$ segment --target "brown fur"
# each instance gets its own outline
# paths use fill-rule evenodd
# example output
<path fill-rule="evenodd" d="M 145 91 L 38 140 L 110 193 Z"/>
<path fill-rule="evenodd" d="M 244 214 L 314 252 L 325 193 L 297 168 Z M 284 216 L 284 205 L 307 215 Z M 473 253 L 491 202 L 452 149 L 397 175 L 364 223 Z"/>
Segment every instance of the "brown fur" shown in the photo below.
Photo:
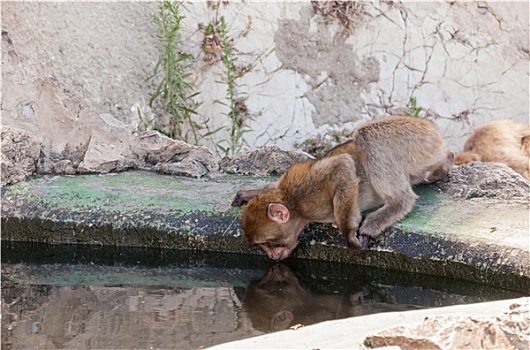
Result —
<path fill-rule="evenodd" d="M 457 154 L 456 154 L 454 158 L 453 164 L 456 165 L 460 165 L 476 161 L 481 161 L 481 157 L 479 154 L 472 152 L 461 152 Z"/>
<path fill-rule="evenodd" d="M 242 226 L 245 237 L 252 244 L 259 245 L 276 260 L 284 259 L 296 246 L 299 234 L 308 222 L 338 223 L 340 231 L 344 233 L 355 232 L 361 219 L 360 211 L 357 207 L 358 180 L 353 160 L 348 154 L 340 154 L 333 157 L 328 157 L 318 161 L 309 161 L 293 165 L 280 179 L 276 189 L 269 190 L 251 199 L 242 212 Z M 289 212 L 289 216 L 285 223 L 270 218 L 275 214 L 263 215 L 269 211 L 271 203 L 282 204 Z M 289 252 L 276 248 L 290 246 Z M 356 248 L 361 248 L 360 244 L 355 240 Z"/>
<path fill-rule="evenodd" d="M 368 238 L 376 238 L 389 226 L 402 219 L 412 208 L 417 197 L 410 186 L 422 182 L 435 182 L 446 175 L 453 161 L 452 153 L 446 150 L 442 138 L 432 123 L 424 119 L 409 117 L 393 117 L 368 123 L 358 128 L 352 136 L 352 140 L 336 147 L 320 160 L 294 164 L 277 182 L 262 190 L 243 190 L 243 195 L 237 194 L 234 203 L 241 203 L 241 197 L 250 198 L 250 191 L 255 191 L 242 212 L 242 229 L 247 240 L 252 244 L 259 245 L 272 259 L 280 260 L 288 256 L 296 246 L 300 233 L 308 222 L 336 222 L 340 232 L 344 234 L 351 249 L 360 250 L 366 248 Z M 382 205 L 381 208 L 367 215 L 361 225 L 361 212 Z"/>
<path fill-rule="evenodd" d="M 454 164 L 459 165 L 475 161 L 504 163 L 518 173 L 530 180 L 530 124 L 526 123 L 521 123 L 510 120 L 498 120 L 477 128 L 473 132 L 467 140 L 464 146 L 463 151 L 455 156 Z"/>
<path fill-rule="evenodd" d="M 530 157 L 530 135 L 523 137 L 522 140 L 521 150 L 525 156 Z"/>

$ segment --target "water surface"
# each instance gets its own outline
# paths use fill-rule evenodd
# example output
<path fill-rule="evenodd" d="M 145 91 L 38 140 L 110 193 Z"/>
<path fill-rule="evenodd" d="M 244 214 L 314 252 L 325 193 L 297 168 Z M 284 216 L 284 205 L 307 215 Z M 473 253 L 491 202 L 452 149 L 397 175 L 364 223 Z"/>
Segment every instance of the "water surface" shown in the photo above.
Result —
<path fill-rule="evenodd" d="M 457 280 L 335 263 L 320 263 L 301 260 L 287 260 L 281 264 L 276 264 L 261 256 L 165 250 L 12 243 L 2 242 L 2 349 L 37 348 L 112 348 L 117 349 L 148 348 L 196 349 L 285 329 L 298 325 L 308 325 L 329 320 L 375 313 L 468 303 L 519 297 L 524 294 Z"/>

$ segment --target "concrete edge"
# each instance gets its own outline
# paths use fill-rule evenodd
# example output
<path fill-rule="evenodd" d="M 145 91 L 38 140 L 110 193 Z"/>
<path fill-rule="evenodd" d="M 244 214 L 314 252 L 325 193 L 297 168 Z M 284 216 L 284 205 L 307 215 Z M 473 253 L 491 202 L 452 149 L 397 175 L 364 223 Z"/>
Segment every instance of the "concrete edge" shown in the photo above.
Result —
<path fill-rule="evenodd" d="M 443 315 L 463 315 L 475 318 L 493 318 L 509 311 L 510 306 L 514 304 L 526 305 L 530 304 L 530 297 L 481 303 L 451 306 L 402 312 L 391 312 L 330 321 L 293 330 L 287 330 L 214 346 L 209 349 L 327 349 L 352 348 L 356 349 L 365 348 L 363 343 L 366 337 L 375 333 L 388 329 L 400 326 L 414 327 L 422 323 L 425 318 Z"/>

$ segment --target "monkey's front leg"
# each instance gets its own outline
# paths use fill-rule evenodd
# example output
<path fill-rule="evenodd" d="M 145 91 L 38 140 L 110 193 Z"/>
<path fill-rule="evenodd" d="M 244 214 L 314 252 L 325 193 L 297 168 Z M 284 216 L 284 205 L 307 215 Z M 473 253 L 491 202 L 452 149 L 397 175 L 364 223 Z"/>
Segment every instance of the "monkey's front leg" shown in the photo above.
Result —
<path fill-rule="evenodd" d="M 355 252 L 359 252 L 365 250 L 367 246 L 367 242 L 363 242 L 364 238 L 357 235 L 357 231 L 362 218 L 357 202 L 358 184 L 357 178 L 355 181 L 351 181 L 336 193 L 333 200 L 334 211 L 334 215 L 338 225 L 339 231 L 345 236 L 347 243 L 349 249 Z"/>

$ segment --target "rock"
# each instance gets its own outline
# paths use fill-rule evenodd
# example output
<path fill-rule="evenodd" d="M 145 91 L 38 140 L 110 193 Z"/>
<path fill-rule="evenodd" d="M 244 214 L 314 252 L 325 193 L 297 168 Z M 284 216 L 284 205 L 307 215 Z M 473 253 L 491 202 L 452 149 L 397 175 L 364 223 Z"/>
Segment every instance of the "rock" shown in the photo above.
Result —
<path fill-rule="evenodd" d="M 73 175 L 76 171 L 71 161 L 67 159 L 63 160 L 61 160 L 51 164 L 52 169 L 52 173 L 59 174 Z"/>
<path fill-rule="evenodd" d="M 63 150 L 59 153 L 52 152 L 51 153 L 43 151 L 41 155 L 41 162 L 39 163 L 39 167 L 37 171 L 40 174 L 72 174 L 76 173 L 76 169 L 83 160 L 89 144 L 89 139 L 86 143 L 76 144 L 78 145 L 66 144 Z M 71 168 L 66 164 L 70 164 Z"/>
<path fill-rule="evenodd" d="M 490 197 L 502 199 L 519 198 L 530 199 L 530 182 L 520 175 L 504 164 L 499 163 L 481 162 L 473 162 L 457 166 L 453 166 L 446 178 L 435 184 L 444 192 L 458 198 Z"/>
<path fill-rule="evenodd" d="M 211 151 L 204 147 L 194 146 L 188 144 L 182 141 L 172 139 L 156 131 L 147 131 L 138 135 L 132 146 L 132 151 L 138 160 L 140 167 L 151 169 L 168 174 L 195 177 L 200 177 L 213 170 L 216 170 L 218 166 L 217 160 Z"/>
<path fill-rule="evenodd" d="M 123 142 L 119 140 L 110 141 L 98 135 L 96 135 L 91 138 L 87 151 L 83 160 L 76 170 L 81 173 L 106 173 L 114 171 L 120 171 L 129 166 L 129 161 L 126 157 L 128 156 L 128 145 L 124 146 Z"/>
<path fill-rule="evenodd" d="M 528 302 L 524 305 L 512 304 L 509 311 L 498 317 L 482 318 L 459 315 L 448 315 L 432 317 L 426 317 L 421 325 L 414 327 L 403 326 L 386 330 L 366 338 L 364 344 L 370 347 L 397 346 L 402 349 L 508 349 L 520 349 L 527 348 L 530 335 L 530 318 L 528 314 L 530 310 Z"/>
<path fill-rule="evenodd" d="M 232 157 L 224 157 L 220 162 L 220 169 L 227 173 L 264 176 L 271 175 L 281 175 L 293 164 L 309 160 L 315 158 L 304 152 L 300 152 L 283 150 L 275 146 L 261 148 L 250 152 L 242 152 L 237 154 Z"/>
<path fill-rule="evenodd" d="M 170 163 L 159 163 L 153 168 L 157 171 L 161 173 L 174 175 L 181 176 L 193 177 L 197 178 L 201 177 L 205 175 L 209 172 L 207 168 L 199 161 L 195 159 L 184 159 L 183 161 Z"/>
<path fill-rule="evenodd" d="M 27 131 L 11 127 L 3 126 L 1 132 L 1 141 L 2 145 L 1 162 L 1 186 L 21 181 L 36 173 L 42 146 L 40 141 L 31 133 Z"/>
<path fill-rule="evenodd" d="M 133 140 L 130 127 L 126 124 L 119 121 L 113 116 L 109 114 L 100 114 L 91 121 L 91 137 L 82 161 L 79 165 L 77 170 L 81 173 L 106 173 L 114 171 L 120 171 L 126 168 L 133 167 L 137 164 L 131 154 L 131 143 Z"/>
<path fill-rule="evenodd" d="M 8 101 L 13 107 L 5 118 L 8 124 L 20 125 L 20 130 L 23 134 L 24 141 L 19 145 L 10 137 L 6 137 L 6 143 L 2 157 L 2 184 L 17 182 L 34 173 L 47 174 L 102 173 L 115 172 L 130 168 L 140 168 L 174 174 L 197 177 L 217 169 L 218 165 L 214 155 L 204 147 L 195 147 L 180 141 L 173 140 L 155 131 L 146 132 L 138 136 L 132 135 L 132 127 L 108 113 L 92 114 L 89 102 L 72 95 L 55 78 L 47 78 L 28 84 L 29 95 L 21 96 L 10 94 Z M 40 135 L 41 139 L 38 148 L 28 146 L 34 144 L 29 135 Z"/>
<path fill-rule="evenodd" d="M 19 95 L 9 89 L 10 94 L 6 94 L 6 106 L 12 106 L 5 114 L 5 125 L 11 125 L 39 136 L 42 146 L 42 153 L 43 161 L 38 171 L 46 173 L 53 170 L 52 163 L 67 159 L 77 166 L 80 162 L 92 135 L 91 129 L 92 124 L 99 123 L 86 111 L 89 109 L 87 101 L 83 101 L 73 96 L 54 78 L 47 78 L 23 85 L 24 92 Z M 82 152 L 75 153 L 75 150 L 82 150 Z"/>

